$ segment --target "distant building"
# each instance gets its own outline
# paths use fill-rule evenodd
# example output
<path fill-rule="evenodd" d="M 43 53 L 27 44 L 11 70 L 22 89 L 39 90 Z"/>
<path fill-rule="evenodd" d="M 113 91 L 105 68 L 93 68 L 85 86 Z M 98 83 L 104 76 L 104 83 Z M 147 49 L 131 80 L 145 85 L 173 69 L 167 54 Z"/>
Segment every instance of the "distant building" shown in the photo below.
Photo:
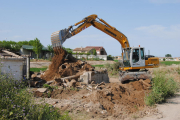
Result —
<path fill-rule="evenodd" d="M 122 56 L 115 56 L 114 59 L 117 60 L 122 60 Z"/>
<path fill-rule="evenodd" d="M 38 57 L 37 56 L 33 50 L 33 46 L 27 45 L 23 45 L 20 50 L 20 54 L 23 55 L 29 55 L 31 59 Z M 43 47 L 41 53 L 39 54 L 39 58 L 44 58 L 44 59 L 48 58 L 50 54 L 49 50 L 45 47 Z"/>
<path fill-rule="evenodd" d="M 88 53 L 93 54 L 93 49 L 95 49 L 98 56 L 99 55 L 107 55 L 106 51 L 105 50 L 102 46 L 88 46 L 84 48 L 80 47 L 82 48 L 75 48 L 73 51 L 73 53 L 87 53 L 90 52 Z"/>
<path fill-rule="evenodd" d="M 77 48 L 73 49 L 73 53 L 88 53 L 93 54 L 93 49 L 91 48 L 84 48 L 80 47 L 82 48 Z"/>
<path fill-rule="evenodd" d="M 173 57 L 175 58 L 169 57 L 158 57 L 160 61 L 164 61 L 162 60 L 165 59 L 165 61 L 180 61 L 180 57 Z"/>
<path fill-rule="evenodd" d="M 97 56 L 98 55 L 107 55 L 106 50 L 101 46 L 88 46 L 85 48 L 89 48 L 96 49 Z"/>

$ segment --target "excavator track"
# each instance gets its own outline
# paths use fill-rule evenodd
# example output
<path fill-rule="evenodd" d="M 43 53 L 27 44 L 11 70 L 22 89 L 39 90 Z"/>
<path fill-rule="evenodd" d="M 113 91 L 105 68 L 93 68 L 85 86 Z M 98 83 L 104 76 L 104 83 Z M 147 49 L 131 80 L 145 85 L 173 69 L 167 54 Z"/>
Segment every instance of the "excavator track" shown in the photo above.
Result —
<path fill-rule="evenodd" d="M 123 83 L 126 81 L 133 80 L 146 79 L 150 79 L 151 81 L 152 77 L 149 71 L 134 71 L 136 72 L 132 71 L 120 71 L 119 74 L 119 80 L 122 84 Z"/>

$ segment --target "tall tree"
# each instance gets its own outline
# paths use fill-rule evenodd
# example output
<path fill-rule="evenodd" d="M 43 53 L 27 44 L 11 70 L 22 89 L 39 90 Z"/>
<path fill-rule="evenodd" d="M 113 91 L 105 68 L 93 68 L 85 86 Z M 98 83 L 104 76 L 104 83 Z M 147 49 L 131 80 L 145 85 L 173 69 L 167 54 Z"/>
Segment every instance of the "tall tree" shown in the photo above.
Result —
<path fill-rule="evenodd" d="M 97 55 L 96 50 L 97 49 L 93 49 L 93 55 L 97 56 L 95 55 Z"/>
<path fill-rule="evenodd" d="M 34 40 L 30 40 L 28 43 L 28 45 L 29 45 L 33 46 L 34 42 Z"/>
<path fill-rule="evenodd" d="M 37 38 L 35 38 L 33 44 L 33 50 L 37 55 L 37 59 L 38 59 L 39 54 L 42 50 L 43 45 L 41 44 L 39 39 Z"/>
<path fill-rule="evenodd" d="M 165 57 L 172 57 L 171 54 L 166 54 Z"/>

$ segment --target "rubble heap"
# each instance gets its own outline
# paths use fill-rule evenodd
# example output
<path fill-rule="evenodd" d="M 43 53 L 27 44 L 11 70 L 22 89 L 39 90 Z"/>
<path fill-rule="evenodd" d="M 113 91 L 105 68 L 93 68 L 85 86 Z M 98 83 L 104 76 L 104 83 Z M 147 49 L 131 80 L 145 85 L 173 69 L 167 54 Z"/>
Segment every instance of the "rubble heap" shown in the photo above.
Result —
<path fill-rule="evenodd" d="M 56 48 L 54 49 L 55 55 L 52 59 L 52 63 L 50 64 L 48 69 L 45 72 L 38 76 L 33 74 L 33 75 L 30 77 L 34 79 L 32 80 L 37 80 L 37 77 L 38 77 L 39 81 L 41 78 L 41 82 L 43 80 L 48 84 L 52 84 L 60 86 L 62 85 L 64 86 L 68 86 L 67 82 L 68 83 L 72 81 L 70 80 L 79 81 L 80 81 L 80 75 L 84 75 L 85 77 L 81 77 L 82 79 L 86 79 L 85 78 L 90 75 L 87 75 L 90 74 L 92 76 L 96 73 L 88 73 L 88 74 L 86 75 L 83 74 L 88 71 L 89 72 L 89 71 L 93 72 L 94 71 L 94 67 L 93 67 L 89 64 L 80 60 L 78 60 L 71 55 L 67 54 L 67 52 L 62 48 Z M 104 71 L 100 71 L 102 72 L 101 73 L 106 74 L 108 73 Z M 36 82 L 37 83 L 33 84 L 34 86 L 38 83 Z M 94 79 L 93 76 L 92 79 Z M 86 78 L 88 79 L 90 79 L 90 78 Z M 36 77 L 34 77 L 35 75 Z"/>

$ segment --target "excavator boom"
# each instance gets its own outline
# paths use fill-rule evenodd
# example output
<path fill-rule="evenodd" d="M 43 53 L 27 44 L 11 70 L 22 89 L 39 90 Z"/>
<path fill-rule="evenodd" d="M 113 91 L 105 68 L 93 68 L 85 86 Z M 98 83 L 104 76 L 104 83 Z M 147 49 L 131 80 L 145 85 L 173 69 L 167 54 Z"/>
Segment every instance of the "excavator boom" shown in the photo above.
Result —
<path fill-rule="evenodd" d="M 114 38 L 121 44 L 122 48 L 125 48 L 130 47 L 127 37 L 122 33 L 117 30 L 102 19 L 100 19 L 96 16 L 98 15 L 92 14 L 94 15 L 91 15 L 85 18 L 81 21 L 77 23 L 76 23 L 72 26 L 71 26 L 67 29 L 65 29 L 52 33 L 51 38 L 52 46 L 55 47 L 61 47 L 62 45 L 65 41 L 67 39 L 79 33 L 83 30 L 91 26 L 91 25 L 98 29 Z M 73 29 L 73 26 L 76 26 L 79 25 L 77 28 Z M 99 21 L 95 20 L 98 19 L 99 19 Z"/>

